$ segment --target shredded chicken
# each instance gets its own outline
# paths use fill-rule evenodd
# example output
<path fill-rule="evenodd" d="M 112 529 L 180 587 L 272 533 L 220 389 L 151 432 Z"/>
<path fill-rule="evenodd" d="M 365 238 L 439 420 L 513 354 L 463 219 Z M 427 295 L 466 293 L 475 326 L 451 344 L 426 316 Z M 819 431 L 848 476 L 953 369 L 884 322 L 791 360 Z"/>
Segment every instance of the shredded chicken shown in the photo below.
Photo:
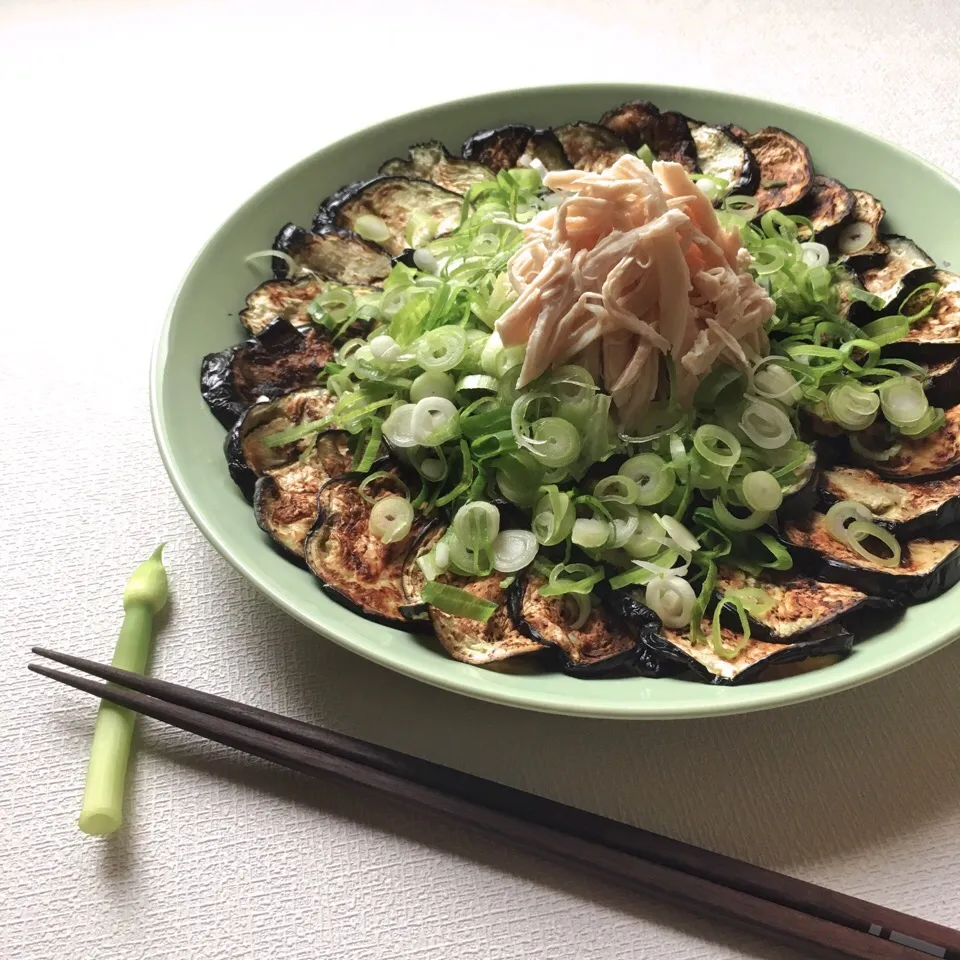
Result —
<path fill-rule="evenodd" d="M 763 327 L 774 313 L 774 303 L 748 273 L 749 255 L 742 248 L 738 232 L 722 229 L 709 199 L 699 190 L 679 163 L 655 162 L 651 171 L 638 157 L 627 154 L 601 174 L 571 169 L 546 174 L 545 186 L 566 195 L 560 204 L 538 214 L 525 228 L 525 243 L 511 259 L 507 276 L 518 297 L 495 326 L 505 346 L 526 345 L 519 386 L 525 386 L 552 366 L 572 361 L 584 365 L 612 396 L 622 424 L 627 429 L 637 425 L 657 393 L 664 355 L 674 357 L 680 401 L 689 404 L 700 380 L 719 362 L 744 368 L 769 349 Z"/>

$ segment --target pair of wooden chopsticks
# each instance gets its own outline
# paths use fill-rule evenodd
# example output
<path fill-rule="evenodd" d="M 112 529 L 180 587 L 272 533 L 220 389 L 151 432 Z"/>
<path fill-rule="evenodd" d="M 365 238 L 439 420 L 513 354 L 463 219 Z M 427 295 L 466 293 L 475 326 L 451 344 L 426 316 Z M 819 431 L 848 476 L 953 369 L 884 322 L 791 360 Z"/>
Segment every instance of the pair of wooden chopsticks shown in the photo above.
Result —
<path fill-rule="evenodd" d="M 36 646 L 32 653 L 107 681 L 103 683 L 38 664 L 29 664 L 29 670 L 200 736 L 311 776 L 334 776 L 474 826 L 487 835 L 712 918 L 737 922 L 809 951 L 864 960 L 960 960 L 960 932 L 509 787 L 221 697 Z"/>

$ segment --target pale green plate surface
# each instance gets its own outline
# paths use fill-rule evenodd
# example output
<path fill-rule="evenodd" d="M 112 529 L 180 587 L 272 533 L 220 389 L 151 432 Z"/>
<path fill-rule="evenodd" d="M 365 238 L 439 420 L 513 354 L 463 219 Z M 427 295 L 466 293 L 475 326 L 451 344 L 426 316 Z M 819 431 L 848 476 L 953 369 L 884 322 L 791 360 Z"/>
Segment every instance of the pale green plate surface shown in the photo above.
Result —
<path fill-rule="evenodd" d="M 156 349 L 151 379 L 153 420 L 160 451 L 176 491 L 198 526 L 223 556 L 278 605 L 302 622 L 353 651 L 400 672 L 466 695 L 527 708 L 564 714 L 625 718 L 707 716 L 763 709 L 817 697 L 858 685 L 916 661 L 951 641 L 960 630 L 960 595 L 955 591 L 914 609 L 888 631 L 859 645 L 845 662 L 806 675 L 743 687 L 714 687 L 689 681 L 633 679 L 583 681 L 558 674 L 501 673 L 454 662 L 424 640 L 361 619 L 323 596 L 311 575 L 279 557 L 256 526 L 251 511 L 228 476 L 221 450 L 224 432 L 206 408 L 197 387 L 200 358 L 243 338 L 236 316 L 249 289 L 267 277 L 266 268 L 244 264 L 245 254 L 269 247 L 279 227 L 291 220 L 308 227 L 320 199 L 346 182 L 374 174 L 381 161 L 403 153 L 409 144 L 440 138 L 454 151 L 471 132 L 511 121 L 543 126 L 596 118 L 624 100 L 640 97 L 705 121 L 738 123 L 750 129 L 776 124 L 807 142 L 818 170 L 878 195 L 887 207 L 889 229 L 911 236 L 939 262 L 960 263 L 960 186 L 924 161 L 890 144 L 839 123 L 784 106 L 733 95 L 672 87 L 582 86 L 501 93 L 434 107 L 363 131 L 322 150 L 279 176 L 243 205 L 212 238 L 195 261 L 176 296 Z"/>

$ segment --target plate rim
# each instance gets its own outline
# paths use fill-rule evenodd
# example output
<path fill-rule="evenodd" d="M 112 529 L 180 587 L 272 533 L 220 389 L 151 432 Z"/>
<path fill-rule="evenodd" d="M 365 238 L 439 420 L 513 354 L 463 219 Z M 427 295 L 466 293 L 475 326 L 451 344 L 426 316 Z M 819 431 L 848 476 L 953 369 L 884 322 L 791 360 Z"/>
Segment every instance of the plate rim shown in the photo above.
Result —
<path fill-rule="evenodd" d="M 152 429 L 163 466 L 180 502 L 204 537 L 235 570 L 283 611 L 318 634 L 371 661 L 403 675 L 470 698 L 533 711 L 585 718 L 640 720 L 692 719 L 749 713 L 807 702 L 857 687 L 900 670 L 951 644 L 960 634 L 960 621 L 953 629 L 921 639 L 879 663 L 866 663 L 852 677 L 842 674 L 833 679 L 829 669 L 763 684 L 731 686 L 691 683 L 701 702 L 706 691 L 714 691 L 714 703 L 677 701 L 647 704 L 640 697 L 626 710 L 620 703 L 605 710 L 601 704 L 577 702 L 566 696 L 548 696 L 542 692 L 488 689 L 478 690 L 475 683 L 450 668 L 453 661 L 443 661 L 443 667 L 435 670 L 412 665 L 393 653 L 394 647 L 379 649 L 313 617 L 268 584 L 214 531 L 192 500 L 186 480 L 173 453 L 161 401 L 173 321 L 183 291 L 197 264 L 228 230 L 276 184 L 314 162 L 319 155 L 335 147 L 349 147 L 350 140 L 414 118 L 435 109 L 465 109 L 493 98 L 549 96 L 608 90 L 632 90 L 637 97 L 668 100 L 673 96 L 716 96 L 803 115 L 816 122 L 858 134 L 900 154 L 911 163 L 922 165 L 947 187 L 960 192 L 960 182 L 928 160 L 895 143 L 853 124 L 790 104 L 722 89 L 670 84 L 596 82 L 501 89 L 447 101 L 434 102 L 396 116 L 388 117 L 323 145 L 275 175 L 244 200 L 218 226 L 191 259 L 173 295 L 150 355 L 149 400 Z"/>

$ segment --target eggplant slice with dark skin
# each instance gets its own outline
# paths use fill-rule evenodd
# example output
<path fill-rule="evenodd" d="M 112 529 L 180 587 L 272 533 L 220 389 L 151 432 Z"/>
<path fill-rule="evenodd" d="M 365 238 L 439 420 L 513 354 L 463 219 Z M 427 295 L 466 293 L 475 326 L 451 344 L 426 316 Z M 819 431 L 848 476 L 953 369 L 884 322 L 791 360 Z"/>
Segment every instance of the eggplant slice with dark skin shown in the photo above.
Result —
<path fill-rule="evenodd" d="M 463 198 L 427 180 L 396 176 L 387 176 L 344 187 L 324 201 L 314 221 L 314 229 L 320 231 L 329 225 L 338 229 L 353 230 L 360 216 L 376 216 L 385 223 L 389 231 L 389 237 L 379 243 L 391 256 L 399 256 L 409 247 L 415 248 L 435 234 L 449 233 L 459 225 Z M 423 215 L 424 222 L 408 242 L 406 236 L 408 223 L 415 215 Z"/>
<path fill-rule="evenodd" d="M 831 245 L 842 226 L 853 216 L 856 200 L 852 191 L 839 181 L 822 175 L 815 175 L 812 180 L 810 189 L 802 202 L 799 212 L 811 221 L 816 239 Z"/>
<path fill-rule="evenodd" d="M 804 143 L 792 135 L 777 127 L 766 127 L 746 137 L 744 142 L 753 155 L 760 169 L 760 182 L 755 194 L 759 204 L 757 217 L 772 209 L 791 208 L 803 201 L 812 187 L 814 174 L 810 152 Z"/>
<path fill-rule="evenodd" d="M 321 386 L 295 390 L 271 401 L 254 403 L 238 421 L 225 438 L 224 450 L 230 474 L 248 500 L 252 501 L 256 480 L 265 473 L 286 466 L 305 454 L 313 442 L 313 436 L 276 447 L 267 447 L 263 441 L 270 435 L 307 422 L 322 419 L 333 409 L 337 398 Z"/>
<path fill-rule="evenodd" d="M 640 641 L 637 633 L 610 605 L 595 599 L 593 609 L 582 626 L 572 630 L 568 625 L 571 613 L 563 597 L 542 597 L 538 591 L 547 580 L 537 573 L 518 574 L 507 592 L 510 615 L 519 632 L 534 642 L 553 648 L 559 655 L 564 672 L 585 677 L 600 675 L 632 664 L 636 658 Z"/>
<path fill-rule="evenodd" d="M 939 595 L 960 580 L 960 540 L 950 539 L 931 540 L 916 539 L 901 544 L 902 553 L 900 565 L 892 567 L 866 559 L 832 536 L 827 527 L 825 514 L 814 513 L 805 519 L 786 522 L 781 529 L 781 538 L 790 551 L 799 568 L 814 578 L 847 584 L 870 595 L 882 596 L 908 604 L 926 601 Z"/>
<path fill-rule="evenodd" d="M 635 151 L 644 145 L 648 146 L 656 159 L 679 163 L 691 172 L 699 172 L 697 157 L 697 148 L 685 117 L 675 112 L 662 112 L 650 102 L 639 100 L 625 103 L 603 115 L 599 123 L 610 130 L 624 141 L 631 151 Z"/>
<path fill-rule="evenodd" d="M 813 630 L 794 642 L 788 643 L 776 643 L 750 637 L 744 648 L 733 656 L 733 652 L 742 644 L 743 634 L 722 625 L 720 643 L 730 656 L 722 656 L 715 651 L 711 638 L 712 620 L 704 619 L 701 623 L 701 630 L 707 642 L 692 643 L 688 630 L 663 629 L 659 637 L 650 642 L 657 652 L 682 664 L 702 679 L 717 685 L 729 685 L 745 683 L 757 679 L 769 668 L 804 660 L 808 658 L 832 655 L 846 655 L 853 647 L 854 637 L 836 622 Z"/>
<path fill-rule="evenodd" d="M 556 127 L 554 131 L 572 165 L 577 169 L 596 173 L 600 173 L 612 166 L 619 157 L 631 152 L 626 143 L 618 136 L 605 127 L 597 124 L 582 122 L 578 122 Z"/>
<path fill-rule="evenodd" d="M 526 124 L 511 124 L 497 128 L 478 131 L 465 141 L 462 148 L 462 154 L 465 159 L 482 164 L 495 173 L 520 166 L 528 166 L 532 159 L 538 159 L 548 171 L 568 169 L 572 166 L 554 132 L 548 129 L 536 129 Z"/>
<path fill-rule="evenodd" d="M 934 535 L 960 523 L 960 475 L 939 480 L 894 482 L 886 480 L 871 469 L 839 465 L 821 474 L 820 501 L 826 509 L 838 502 L 847 500 L 861 503 L 873 512 L 876 522 L 890 530 L 900 539 Z"/>
<path fill-rule="evenodd" d="M 724 179 L 729 185 L 725 192 L 738 195 L 752 195 L 759 184 L 760 171 L 751 151 L 746 147 L 741 138 L 727 129 L 687 118 L 688 128 L 695 144 L 697 155 L 697 164 L 703 174 Z"/>
<path fill-rule="evenodd" d="M 410 146 L 407 159 L 393 158 L 381 165 L 378 172 L 381 176 L 398 176 L 428 180 L 449 191 L 464 196 L 474 184 L 494 179 L 492 171 L 481 163 L 451 155 L 444 145 L 436 140 Z"/>
<path fill-rule="evenodd" d="M 935 261 L 909 238 L 897 235 L 882 235 L 881 240 L 888 246 L 888 253 L 881 264 L 867 267 L 859 272 L 859 278 L 865 290 L 883 300 L 883 309 L 895 302 L 906 292 L 924 281 L 935 267 Z M 958 293 L 958 325 L 960 325 L 960 293 Z M 922 305 L 919 294 L 917 309 Z"/>
<path fill-rule="evenodd" d="M 890 348 L 890 352 L 903 356 L 923 360 L 944 359 L 960 353 L 960 275 L 944 270 L 934 270 L 920 276 L 923 282 L 937 282 L 940 286 L 937 291 L 925 290 L 907 296 L 900 305 L 909 314 L 915 314 L 933 302 L 932 308 L 928 314 L 912 324 L 908 335 Z"/>
<path fill-rule="evenodd" d="M 945 410 L 945 423 L 939 430 L 921 439 L 899 438 L 900 450 L 888 459 L 879 461 L 866 461 L 860 465 L 868 466 L 884 478 L 895 480 L 910 480 L 943 476 L 960 468 L 960 405 Z M 877 430 L 876 425 L 863 433 L 867 434 Z"/>
<path fill-rule="evenodd" d="M 349 291 L 359 305 L 380 295 L 380 288 L 356 284 L 346 285 L 309 275 L 297 279 L 271 280 L 259 285 L 247 296 L 245 308 L 240 312 L 239 319 L 252 334 L 259 335 L 278 318 L 284 318 L 293 326 L 299 329 L 309 328 L 312 324 L 309 308 L 316 297 L 325 290 L 340 289 Z"/>
<path fill-rule="evenodd" d="M 838 621 L 845 627 L 849 626 L 848 617 L 868 609 L 889 611 L 899 606 L 887 600 L 870 596 L 846 584 L 816 580 L 792 573 L 755 576 L 737 568 L 721 566 L 718 570 L 716 589 L 718 599 L 725 594 L 745 589 L 761 590 L 773 604 L 769 609 L 748 610 L 747 614 L 751 627 L 751 636 L 774 643 L 794 643 L 811 632 Z"/>
<path fill-rule="evenodd" d="M 321 489 L 318 498 L 318 516 L 304 543 L 304 559 L 326 594 L 340 604 L 370 620 L 409 631 L 429 629 L 428 622 L 407 619 L 402 612 L 406 602 L 402 586 L 402 573 L 409 550 L 426 524 L 422 516 L 416 515 L 410 533 L 400 541 L 386 545 L 370 531 L 369 522 L 373 504 L 366 501 L 359 490 L 363 476 L 350 474 L 329 480 Z M 397 485 L 387 477 L 369 483 L 365 492 L 374 502 L 397 492 Z"/>
<path fill-rule="evenodd" d="M 329 480 L 351 470 L 352 458 L 348 445 L 349 435 L 341 431 L 327 431 L 317 435 L 308 451 L 292 463 L 261 476 L 256 482 L 253 499 L 254 513 L 258 525 L 287 553 L 298 559 L 303 559 L 305 538 L 315 523 L 318 515 L 318 497 L 320 489 Z"/>
<path fill-rule="evenodd" d="M 315 384 L 319 372 L 332 358 L 334 349 L 330 337 L 318 328 L 307 328 L 302 333 L 285 319 L 277 318 L 259 335 L 218 353 L 206 355 L 201 364 L 200 385 L 201 393 L 211 410 L 224 427 L 230 429 L 245 410 L 261 397 L 274 398 L 297 388 Z"/>
<path fill-rule="evenodd" d="M 498 609 L 484 622 L 451 615 L 421 602 L 421 592 L 426 579 L 417 562 L 417 558 L 430 550 L 445 532 L 445 524 L 437 522 L 410 552 L 403 567 L 402 584 L 406 603 L 413 611 L 423 607 L 441 645 L 454 660 L 475 665 L 487 665 L 529 654 L 545 653 L 544 646 L 519 632 L 510 617 L 507 605 L 507 591 L 502 585 L 505 575 L 495 571 L 488 577 L 469 578 L 448 573 L 438 576 L 438 582 L 452 585 L 498 605 Z"/>
<path fill-rule="evenodd" d="M 925 390 L 929 403 L 933 406 L 946 408 L 960 403 L 960 355 L 947 359 L 921 365 L 925 367 L 927 377 L 925 385 Z"/>
<path fill-rule="evenodd" d="M 347 230 L 326 229 L 318 232 L 311 232 L 289 222 L 280 231 L 274 241 L 273 248 L 290 256 L 300 268 L 308 270 L 324 278 L 346 284 L 374 285 L 380 282 L 389 274 L 392 267 L 391 257 L 384 249 Z M 289 264 L 280 257 L 273 260 L 274 275 L 280 280 L 289 276 Z"/>

